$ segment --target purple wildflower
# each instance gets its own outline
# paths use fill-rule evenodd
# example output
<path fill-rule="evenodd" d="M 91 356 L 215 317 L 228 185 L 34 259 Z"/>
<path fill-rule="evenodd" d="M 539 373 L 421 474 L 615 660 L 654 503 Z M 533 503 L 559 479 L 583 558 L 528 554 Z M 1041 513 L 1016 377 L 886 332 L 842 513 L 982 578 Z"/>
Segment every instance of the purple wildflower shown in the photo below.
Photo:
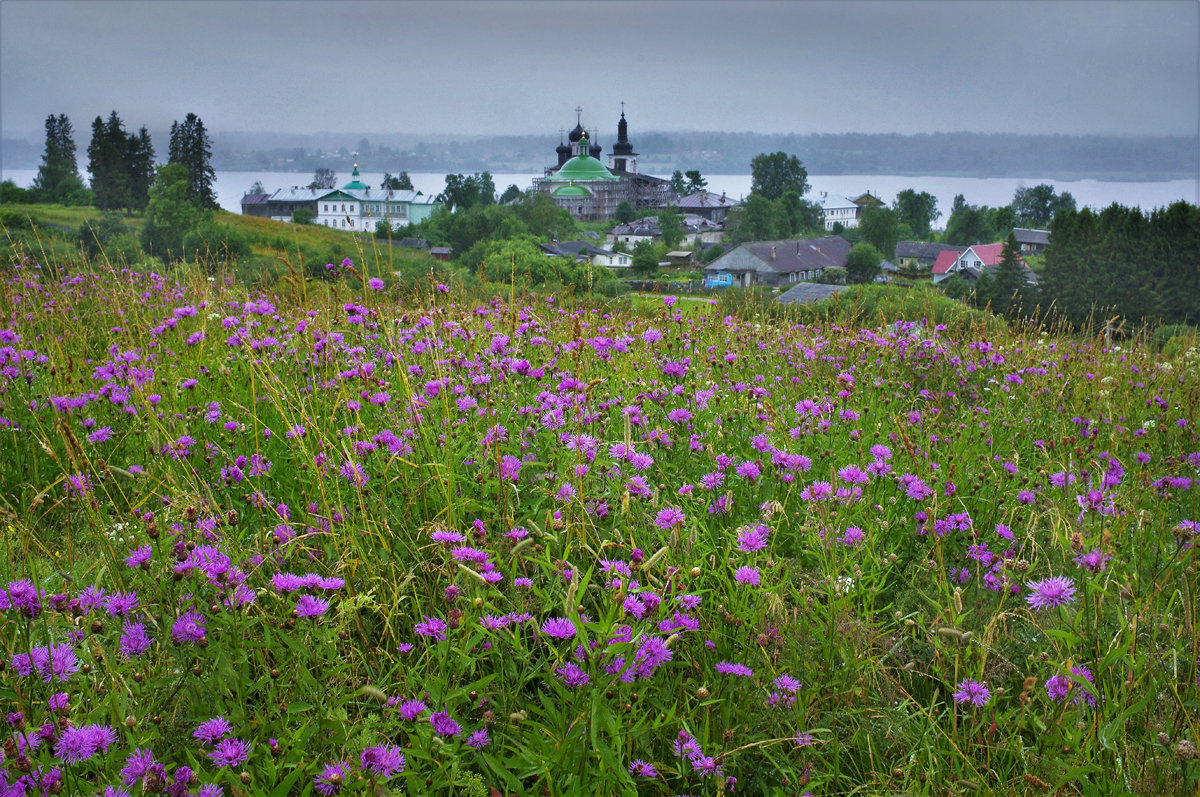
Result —
<path fill-rule="evenodd" d="M 345 761 L 339 761 L 332 764 L 326 765 L 319 776 L 314 776 L 313 782 L 316 790 L 326 797 L 331 797 L 340 793 L 344 785 L 349 768 L 349 763 Z"/>
<path fill-rule="evenodd" d="M 414 625 L 414 632 L 419 635 L 426 637 L 430 637 L 436 640 L 443 641 L 446 639 L 445 631 L 447 627 L 446 622 L 439 618 L 433 618 L 425 616 L 424 621 Z"/>
<path fill-rule="evenodd" d="M 125 786 L 133 786 L 142 780 L 144 776 L 156 766 L 153 754 L 150 750 L 138 749 L 126 758 L 126 765 L 120 772 Z"/>
<path fill-rule="evenodd" d="M 541 627 L 541 631 L 548 636 L 559 639 L 568 639 L 572 638 L 577 634 L 577 630 L 573 622 L 567 618 L 550 618 L 542 623 Z"/>
<path fill-rule="evenodd" d="M 685 519 L 685 515 L 683 511 L 674 507 L 666 507 L 658 512 L 654 521 L 654 525 L 660 529 L 666 531 L 682 525 Z"/>
<path fill-rule="evenodd" d="M 460 734 L 462 730 L 461 726 L 446 712 L 435 712 L 430 716 L 430 721 L 434 731 L 439 736 L 451 738 Z"/>
<path fill-rule="evenodd" d="M 330 604 L 328 600 L 314 597 L 305 593 L 300 598 L 294 610 L 295 615 L 300 618 L 319 617 L 325 614 L 328 610 Z"/>
<path fill-rule="evenodd" d="M 957 685 L 957 691 L 953 693 L 953 698 L 957 704 L 969 703 L 975 706 L 985 706 L 990 699 L 990 692 L 987 686 L 980 682 L 967 679 Z"/>
<path fill-rule="evenodd" d="M 196 643 L 205 640 L 206 629 L 204 616 L 193 609 L 189 610 L 178 617 L 172 625 L 172 638 L 177 644 Z"/>
<path fill-rule="evenodd" d="M 1105 554 L 1099 549 L 1095 549 L 1085 554 L 1079 554 L 1073 561 L 1081 568 L 1096 573 L 1106 569 L 1106 564 L 1112 557 Z"/>
<path fill-rule="evenodd" d="M 201 723 L 193 733 L 193 737 L 204 744 L 213 744 L 232 733 L 232 725 L 220 715 Z"/>
<path fill-rule="evenodd" d="M 656 778 L 658 775 L 656 768 L 651 764 L 640 759 L 636 759 L 630 764 L 629 773 L 635 777 L 648 778 Z"/>
<path fill-rule="evenodd" d="M 1057 576 L 1026 584 L 1032 593 L 1026 597 L 1027 602 L 1033 609 L 1038 610 L 1065 605 L 1073 602 L 1075 595 L 1075 587 L 1072 579 L 1064 576 Z"/>
<path fill-rule="evenodd" d="M 57 741 L 54 754 L 66 764 L 80 763 L 89 759 L 98 752 L 105 752 L 111 744 L 116 741 L 116 734 L 114 729 L 108 726 L 91 724 L 78 727 L 69 727 L 63 730 Z"/>
<path fill-rule="evenodd" d="M 747 566 L 741 566 L 735 572 L 734 577 L 737 582 L 743 584 L 748 584 L 756 586 L 760 585 L 761 581 L 761 577 L 759 571 L 755 568 Z"/>
<path fill-rule="evenodd" d="M 738 676 L 743 677 L 753 677 L 753 670 L 744 664 L 721 661 L 716 664 L 715 668 L 718 673 Z"/>
<path fill-rule="evenodd" d="M 251 745 L 241 740 L 234 738 L 227 738 L 216 743 L 213 750 L 208 756 L 218 768 L 238 767 L 248 759 Z"/>
<path fill-rule="evenodd" d="M 146 632 L 144 624 L 125 620 L 119 643 L 119 651 L 121 656 L 126 659 L 142 655 L 148 651 L 152 640 Z"/>
<path fill-rule="evenodd" d="M 150 561 L 153 552 L 151 546 L 147 545 L 135 549 L 131 549 L 129 556 L 123 560 L 126 565 L 131 568 L 136 568 L 146 564 Z"/>
<path fill-rule="evenodd" d="M 563 681 L 566 686 L 574 688 L 587 685 L 590 681 L 590 675 L 573 663 L 568 663 L 555 670 L 556 675 Z"/>
<path fill-rule="evenodd" d="M 467 745 L 478 750 L 482 749 L 490 744 L 490 739 L 487 729 L 481 728 L 472 733 L 466 742 Z"/>
<path fill-rule="evenodd" d="M 411 699 L 405 701 L 399 705 L 398 712 L 402 718 L 408 721 L 412 721 L 426 709 L 426 704 L 419 700 Z"/>
<path fill-rule="evenodd" d="M 362 752 L 360 758 L 360 765 L 362 770 L 374 772 L 386 780 L 404 771 L 406 762 L 400 748 L 389 744 L 379 746 L 367 747 Z"/>

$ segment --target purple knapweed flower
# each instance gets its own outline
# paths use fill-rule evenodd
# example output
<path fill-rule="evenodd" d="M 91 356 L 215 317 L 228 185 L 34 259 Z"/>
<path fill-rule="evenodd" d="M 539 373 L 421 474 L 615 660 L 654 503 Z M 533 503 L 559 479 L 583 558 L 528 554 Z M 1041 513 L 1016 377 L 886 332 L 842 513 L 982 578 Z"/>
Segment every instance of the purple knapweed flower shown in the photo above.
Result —
<path fill-rule="evenodd" d="M 741 584 L 747 584 L 757 586 L 761 584 L 761 577 L 759 571 L 755 568 L 748 566 L 740 566 L 735 572 L 734 577 L 737 582 Z"/>
<path fill-rule="evenodd" d="M 738 676 L 743 677 L 753 677 L 753 670 L 744 664 L 721 661 L 715 665 L 715 669 L 718 673 Z"/>
<path fill-rule="evenodd" d="M 574 688 L 585 686 L 590 682 L 590 675 L 573 663 L 568 663 L 555 670 L 556 675 L 561 679 L 566 686 Z"/>
<path fill-rule="evenodd" d="M 1031 594 L 1026 597 L 1027 602 L 1035 611 L 1070 604 L 1075 598 L 1075 585 L 1071 578 L 1063 576 L 1056 576 L 1035 582 L 1033 581 L 1027 582 L 1027 587 L 1031 590 Z"/>
<path fill-rule="evenodd" d="M 968 703 L 980 707 L 986 705 L 990 698 L 990 691 L 986 685 L 980 682 L 967 679 L 958 684 L 952 698 L 957 704 Z"/>
<path fill-rule="evenodd" d="M 452 738 L 460 734 L 462 730 L 461 726 L 446 712 L 435 712 L 430 716 L 430 721 L 434 731 L 439 736 Z"/>
<path fill-rule="evenodd" d="M 375 773 L 384 779 L 388 779 L 404 771 L 406 762 L 400 748 L 389 744 L 379 746 L 367 747 L 362 752 L 360 758 L 360 766 L 362 770 Z"/>
<path fill-rule="evenodd" d="M 300 598 L 294 610 L 295 615 L 299 618 L 313 618 L 322 616 L 328 611 L 330 604 L 329 600 L 315 597 L 304 593 Z"/>
<path fill-rule="evenodd" d="M 226 738 L 216 743 L 213 750 L 208 756 L 218 768 L 235 767 L 239 766 L 248 760 L 251 744 L 235 738 Z"/>
<path fill-rule="evenodd" d="M 204 616 L 194 609 L 190 609 L 175 620 L 172 627 L 172 638 L 177 644 L 196 643 L 205 640 L 206 628 Z"/>
<path fill-rule="evenodd" d="M 193 737 L 204 744 L 213 744 L 232 733 L 232 725 L 220 715 L 200 724 L 193 733 Z"/>
<path fill-rule="evenodd" d="M 629 772 L 633 777 L 648 778 L 655 778 L 659 775 L 656 769 L 652 764 L 640 759 L 636 759 L 629 765 Z"/>
<path fill-rule="evenodd" d="M 313 781 L 315 789 L 325 797 L 331 797 L 340 793 L 345 783 L 349 768 L 349 763 L 345 761 L 339 761 L 325 766 L 320 775 L 314 776 Z"/>
<path fill-rule="evenodd" d="M 84 762 L 99 752 L 106 752 L 109 746 L 116 741 L 116 733 L 113 728 L 105 725 L 90 724 L 77 727 L 64 728 L 55 745 L 55 755 L 68 765 Z"/>
<path fill-rule="evenodd" d="M 541 632 L 551 637 L 559 639 L 569 639 L 574 637 L 577 633 L 576 625 L 568 618 L 551 618 L 541 623 Z"/>

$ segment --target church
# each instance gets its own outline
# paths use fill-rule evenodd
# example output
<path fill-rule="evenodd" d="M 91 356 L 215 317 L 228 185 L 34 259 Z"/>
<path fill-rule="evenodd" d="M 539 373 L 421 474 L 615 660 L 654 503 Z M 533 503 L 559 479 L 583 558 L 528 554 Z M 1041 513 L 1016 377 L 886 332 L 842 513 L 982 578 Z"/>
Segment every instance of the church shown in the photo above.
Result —
<path fill-rule="evenodd" d="M 674 199 L 668 180 L 641 174 L 637 170 L 637 154 L 628 138 L 628 125 L 623 108 L 618 125 L 617 141 L 608 157 L 607 168 L 601 160 L 602 148 L 581 124 L 582 109 L 577 106 L 577 124 L 556 149 L 557 163 L 545 170 L 545 177 L 534 179 L 533 190 L 549 195 L 558 206 L 568 210 L 579 222 L 612 221 L 619 203 L 626 200 L 638 210 L 662 207 Z"/>

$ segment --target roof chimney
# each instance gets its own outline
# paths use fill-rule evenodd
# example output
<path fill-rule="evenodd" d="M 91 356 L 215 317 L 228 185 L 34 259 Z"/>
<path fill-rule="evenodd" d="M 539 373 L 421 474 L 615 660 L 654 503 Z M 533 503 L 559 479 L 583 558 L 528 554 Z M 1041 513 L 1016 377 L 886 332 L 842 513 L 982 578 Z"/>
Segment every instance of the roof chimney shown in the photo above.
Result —
<path fill-rule="evenodd" d="M 775 260 L 777 255 L 776 249 L 777 248 L 773 245 L 771 249 L 771 260 L 773 261 Z"/>

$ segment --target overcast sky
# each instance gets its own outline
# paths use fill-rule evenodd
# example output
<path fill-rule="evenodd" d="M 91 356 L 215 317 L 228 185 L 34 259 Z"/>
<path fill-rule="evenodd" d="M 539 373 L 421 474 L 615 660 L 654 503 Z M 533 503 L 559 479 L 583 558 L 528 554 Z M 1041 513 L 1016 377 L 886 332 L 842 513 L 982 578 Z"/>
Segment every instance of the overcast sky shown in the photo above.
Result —
<path fill-rule="evenodd" d="M 612 132 L 623 100 L 633 131 L 714 130 L 770 133 L 967 131 L 1037 133 L 1198 134 L 1200 5 L 1193 0 L 987 2 L 982 0 L 819 2 L 502 2 L 309 2 L 214 0 L 0 0 L 0 126 L 4 136 L 40 138 L 46 114 L 68 113 L 78 136 L 85 136 L 91 119 L 116 109 L 129 128 L 163 129 L 192 110 L 212 132 L 241 131 L 555 134 L 574 125 L 576 104 L 584 108 L 584 122 Z"/>

